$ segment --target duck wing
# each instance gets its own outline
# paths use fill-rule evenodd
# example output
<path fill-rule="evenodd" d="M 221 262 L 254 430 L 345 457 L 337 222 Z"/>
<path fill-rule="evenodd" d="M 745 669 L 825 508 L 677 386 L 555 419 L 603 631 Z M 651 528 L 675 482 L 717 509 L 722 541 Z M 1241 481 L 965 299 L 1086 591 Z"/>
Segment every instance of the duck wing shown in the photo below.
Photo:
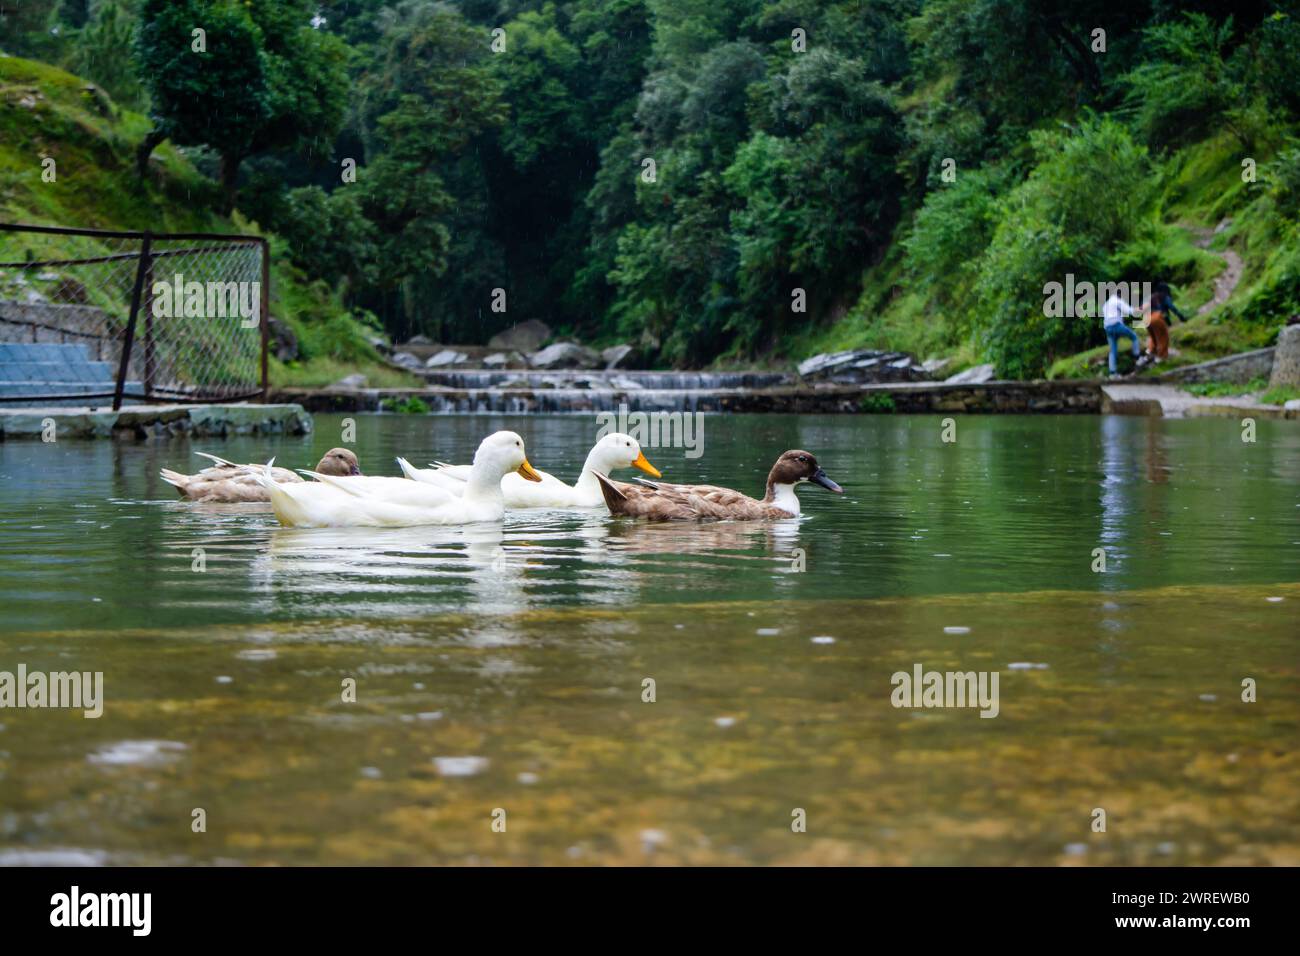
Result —
<path fill-rule="evenodd" d="M 358 499 L 365 499 L 367 505 L 373 502 L 416 508 L 437 508 L 460 500 L 455 495 L 433 485 L 404 478 L 381 476 L 331 476 L 303 469 L 302 473 Z"/>
<path fill-rule="evenodd" d="M 611 514 L 655 520 L 741 520 L 768 517 L 765 504 L 731 489 L 707 485 L 685 485 L 662 482 L 633 484 L 613 481 L 597 473 L 606 502 Z"/>
<path fill-rule="evenodd" d="M 549 473 L 534 468 L 541 481 L 530 481 L 513 472 L 503 476 L 501 485 L 506 507 L 517 509 L 536 508 L 563 508 L 575 506 L 576 494 L 575 489 Z"/>
<path fill-rule="evenodd" d="M 269 500 L 268 494 L 255 477 L 271 465 L 238 465 L 201 452 L 195 453 L 219 463 L 188 476 L 168 469 L 160 469 L 160 477 L 175 487 L 182 497 L 199 502 L 265 502 Z M 275 480 L 281 483 L 302 482 L 299 477 L 287 469 L 270 467 L 270 471 Z"/>
<path fill-rule="evenodd" d="M 468 486 L 467 481 L 450 476 L 443 467 L 436 467 L 425 469 L 417 469 L 406 459 L 399 456 L 396 460 L 406 478 L 433 486 L 458 496 L 463 495 Z"/>

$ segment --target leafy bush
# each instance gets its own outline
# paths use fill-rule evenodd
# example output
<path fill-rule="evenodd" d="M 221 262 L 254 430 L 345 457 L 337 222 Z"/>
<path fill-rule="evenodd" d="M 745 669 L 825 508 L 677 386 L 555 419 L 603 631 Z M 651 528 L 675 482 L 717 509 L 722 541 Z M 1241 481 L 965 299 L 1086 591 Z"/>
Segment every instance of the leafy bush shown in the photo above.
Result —
<path fill-rule="evenodd" d="M 384 399 L 381 403 L 381 408 L 386 411 L 401 414 L 429 414 L 430 406 L 418 396 L 411 395 L 399 399 L 395 398 Z"/>
<path fill-rule="evenodd" d="M 1157 24 L 1145 30 L 1144 61 L 1122 79 L 1127 90 L 1126 103 L 1134 112 L 1136 127 L 1146 143 L 1157 148 L 1182 145 L 1204 137 L 1225 123 L 1231 124 L 1230 111 L 1244 98 L 1245 88 L 1225 58 L 1234 30 L 1231 16 L 1220 24 L 1201 13 L 1186 13 L 1182 19 Z"/>
<path fill-rule="evenodd" d="M 882 392 L 864 394 L 859 403 L 859 410 L 865 413 L 891 413 L 895 411 L 895 401 L 892 395 Z"/>
<path fill-rule="evenodd" d="M 924 204 L 915 216 L 910 233 L 903 239 L 909 272 L 923 285 L 946 285 L 973 270 L 978 256 L 992 239 L 999 210 L 996 196 L 1003 191 L 1006 175 L 996 167 L 960 172 L 953 183 L 938 186 L 928 194 Z"/>
<path fill-rule="evenodd" d="M 1112 257 L 1117 249 L 1134 236 L 1151 203 L 1153 177 L 1145 148 L 1135 144 L 1123 126 L 1109 118 L 1087 120 L 1071 133 L 1037 133 L 1031 136 L 1039 161 L 1026 180 L 999 199 L 994 237 L 977 265 L 975 321 L 983 348 L 1001 377 L 1020 378 L 1039 376 L 1054 358 L 1093 343 L 1100 331 L 1091 319 L 1044 316 L 1044 285 L 1073 273 L 1077 281 L 1112 282 L 1129 278 L 1117 273 Z"/>

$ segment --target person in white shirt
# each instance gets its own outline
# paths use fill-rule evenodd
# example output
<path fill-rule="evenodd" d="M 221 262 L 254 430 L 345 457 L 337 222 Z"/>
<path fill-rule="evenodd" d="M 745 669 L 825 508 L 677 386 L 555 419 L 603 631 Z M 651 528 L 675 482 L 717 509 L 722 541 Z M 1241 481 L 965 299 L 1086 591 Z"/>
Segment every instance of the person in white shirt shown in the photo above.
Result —
<path fill-rule="evenodd" d="M 1139 314 L 1134 308 L 1118 295 L 1114 293 L 1104 304 L 1102 309 L 1104 330 L 1109 344 L 1109 371 L 1112 376 L 1117 375 L 1118 343 L 1120 338 L 1129 338 L 1132 343 L 1132 354 L 1135 360 L 1140 354 L 1138 335 L 1124 323 L 1125 317 Z"/>

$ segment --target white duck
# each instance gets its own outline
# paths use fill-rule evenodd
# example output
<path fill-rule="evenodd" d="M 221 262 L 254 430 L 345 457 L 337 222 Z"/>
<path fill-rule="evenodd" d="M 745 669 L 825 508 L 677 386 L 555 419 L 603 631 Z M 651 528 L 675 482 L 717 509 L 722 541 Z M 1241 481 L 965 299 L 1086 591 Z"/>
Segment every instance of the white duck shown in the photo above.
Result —
<path fill-rule="evenodd" d="M 636 440 L 624 433 L 610 433 L 601 438 L 589 453 L 578 479 L 572 487 L 545 471 L 537 471 L 540 482 L 525 481 L 515 474 L 506 474 L 501 483 L 506 506 L 510 508 L 575 508 L 602 507 L 605 503 L 596 473 L 607 474 L 614 470 L 635 467 L 657 478 L 662 475 L 646 458 Z M 472 467 L 441 464 L 429 469 L 417 469 L 404 459 L 398 457 L 397 461 L 407 478 L 459 494 L 463 493 Z"/>
<path fill-rule="evenodd" d="M 268 472 L 258 476 L 282 525 L 293 527 L 397 527 L 438 524 L 444 525 L 501 520 L 505 507 L 501 484 L 502 477 L 513 472 L 534 483 L 541 479 L 527 461 L 522 438 L 514 432 L 499 431 L 483 440 L 476 453 L 463 495 L 458 496 L 435 487 L 396 478 L 362 481 L 360 476 L 344 478 L 312 473 L 317 482 L 281 484 Z"/>

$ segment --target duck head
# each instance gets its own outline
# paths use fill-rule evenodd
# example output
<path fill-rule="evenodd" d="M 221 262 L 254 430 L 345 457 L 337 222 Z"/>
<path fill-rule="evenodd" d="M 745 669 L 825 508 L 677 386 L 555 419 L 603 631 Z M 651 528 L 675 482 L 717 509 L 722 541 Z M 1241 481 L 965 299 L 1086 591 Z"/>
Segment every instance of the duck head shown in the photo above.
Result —
<path fill-rule="evenodd" d="M 614 470 L 629 467 L 635 467 L 658 479 L 662 473 L 648 461 L 636 440 L 624 433 L 609 433 L 599 440 L 588 457 L 587 468 L 608 475 Z"/>
<path fill-rule="evenodd" d="M 835 493 L 843 493 L 843 488 L 829 478 L 811 453 L 803 450 L 789 450 L 782 454 L 770 472 L 767 484 L 769 495 L 777 488 L 781 486 L 791 487 L 806 482 L 817 484 Z"/>
<path fill-rule="evenodd" d="M 322 474 L 339 477 L 348 476 L 358 476 L 362 474 L 357 456 L 350 450 L 345 448 L 333 448 L 322 457 L 317 466 L 316 471 Z"/>
<path fill-rule="evenodd" d="M 497 431 L 483 440 L 475 454 L 473 464 L 475 471 L 483 472 L 499 485 L 500 478 L 513 471 L 529 481 L 542 481 L 540 477 L 527 460 L 523 441 L 520 435 L 511 431 Z"/>

